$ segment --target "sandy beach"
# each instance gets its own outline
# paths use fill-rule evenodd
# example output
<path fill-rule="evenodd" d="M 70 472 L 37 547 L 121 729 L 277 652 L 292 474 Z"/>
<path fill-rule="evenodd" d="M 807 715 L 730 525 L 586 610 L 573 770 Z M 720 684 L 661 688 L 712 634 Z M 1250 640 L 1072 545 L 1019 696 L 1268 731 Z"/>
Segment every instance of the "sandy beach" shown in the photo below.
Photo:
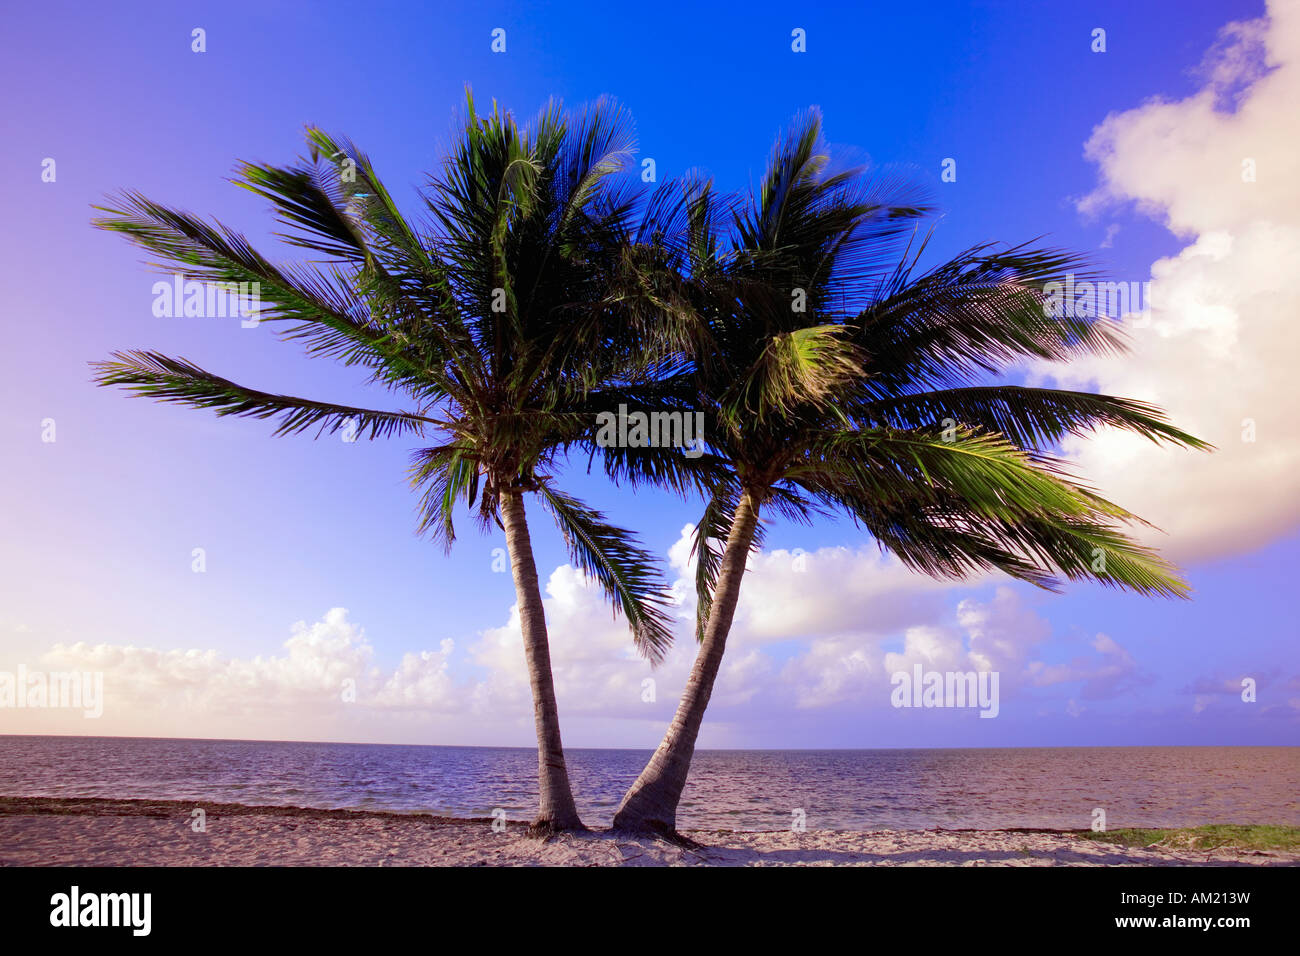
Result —
<path fill-rule="evenodd" d="M 529 837 L 524 823 L 510 822 L 502 832 L 494 832 L 491 819 L 468 820 L 410 814 L 161 801 L 0 797 L 0 865 L 283 866 L 702 866 L 1059 866 L 1300 865 L 1300 852 L 1225 848 L 1210 850 L 1120 846 L 1088 839 L 1080 832 L 1029 830 L 828 831 L 689 831 L 686 835 L 701 846 L 692 849 L 656 839 L 635 839 L 602 831 L 561 835 L 545 841 Z M 193 829 L 194 809 L 204 810 L 204 831 Z"/>

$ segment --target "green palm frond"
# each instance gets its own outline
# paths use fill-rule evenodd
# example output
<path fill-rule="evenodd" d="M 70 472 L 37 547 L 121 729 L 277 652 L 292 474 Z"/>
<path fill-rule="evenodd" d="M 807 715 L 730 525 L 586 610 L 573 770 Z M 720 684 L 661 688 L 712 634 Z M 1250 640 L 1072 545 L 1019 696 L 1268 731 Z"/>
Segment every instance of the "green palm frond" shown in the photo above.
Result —
<path fill-rule="evenodd" d="M 254 285 L 261 319 L 310 354 L 364 367 L 376 383 L 407 397 L 419 412 L 387 412 L 319 402 L 245 388 L 190 363 L 151 352 L 120 353 L 96 368 L 99 384 L 123 386 L 139 394 L 229 414 L 277 420 L 277 434 L 338 430 L 352 421 L 362 435 L 420 435 L 430 425 L 440 441 L 413 454 L 409 476 L 419 495 L 419 530 L 450 547 L 456 536 L 455 511 L 462 501 L 482 526 L 499 519 L 499 497 L 506 492 L 540 492 L 557 519 L 578 567 L 597 580 L 628 619 L 642 652 L 657 661 L 673 636 L 653 561 L 624 530 L 607 523 L 599 513 L 549 487 L 546 476 L 572 452 L 601 456 L 601 467 L 637 482 L 665 483 L 681 493 L 705 489 L 723 472 L 715 455 L 687 458 L 678 450 L 603 449 L 595 442 L 592 421 L 603 390 L 649 406 L 683 408 L 691 397 L 681 388 L 677 336 L 693 326 L 683 317 L 691 307 L 663 249 L 636 242 L 645 197 L 619 174 L 628 167 L 635 145 L 629 115 L 609 99 L 572 112 L 551 101 L 529 125 L 496 105 L 482 116 L 467 89 L 466 110 L 449 153 L 421 192 L 423 218 L 405 217 L 368 156 L 351 141 L 308 126 L 306 156 L 285 165 L 243 162 L 232 181 L 270 203 L 284 240 L 313 257 L 311 261 L 274 263 L 237 231 L 129 192 L 102 208 L 95 225 L 124 235 L 147 252 L 156 266 L 197 282 Z"/>
<path fill-rule="evenodd" d="M 412 456 L 409 474 L 411 486 L 422 489 L 417 509 L 419 517 L 416 533 L 429 535 L 449 552 L 455 540 L 454 513 L 456 501 L 463 498 L 470 510 L 479 505 L 479 523 L 485 523 L 495 516 L 494 508 L 489 504 L 486 492 L 481 503 L 478 498 L 480 465 L 472 450 L 461 444 L 452 443 L 418 450 Z"/>
<path fill-rule="evenodd" d="M 731 425 L 743 417 L 752 417 L 760 422 L 774 415 L 789 415 L 801 406 L 824 404 L 834 400 L 837 387 L 862 375 L 862 357 L 839 325 L 822 325 L 802 328 L 773 336 L 747 374 L 721 396 L 720 405 L 725 422 Z"/>
<path fill-rule="evenodd" d="M 348 213 L 345 186 L 336 170 L 316 163 L 294 167 L 280 167 L 246 162 L 239 166 L 239 177 L 233 180 L 235 184 L 271 201 L 281 221 L 296 229 L 279 235 L 290 244 L 364 267 L 372 258 L 360 218 L 355 211 Z"/>
<path fill-rule="evenodd" d="M 408 221 L 379 177 L 369 157 L 349 140 L 336 138 L 316 127 L 308 126 L 306 132 L 313 162 L 322 161 L 332 166 L 344 204 L 342 208 L 369 229 L 368 245 L 385 257 L 394 275 L 420 278 L 417 288 L 438 293 L 442 302 L 447 303 L 448 277 L 425 237 Z M 392 261 L 400 262 L 400 269 L 391 268 Z M 453 317 L 444 313 L 444 320 Z"/>
<path fill-rule="evenodd" d="M 1045 287 L 1073 276 L 1080 281 L 1096 277 L 1088 258 L 1058 250 L 990 244 L 978 245 L 919 275 L 916 264 L 925 246 L 924 241 L 915 253 L 882 280 L 869 305 L 854 318 L 859 343 L 869 355 L 867 390 L 878 397 L 890 397 L 908 389 L 958 387 L 972 384 L 982 375 L 1000 373 L 1024 359 L 1063 361 L 1080 355 L 1116 353 L 1125 347 L 1119 325 L 1103 318 L 1053 314 Z"/>
<path fill-rule="evenodd" d="M 123 193 L 117 205 L 96 207 L 105 214 L 93 222 L 97 227 L 122 234 L 158 258 L 155 267 L 200 282 L 224 285 L 233 283 L 255 289 L 259 303 L 259 321 L 294 323 L 281 333 L 288 340 L 302 341 L 309 355 L 336 359 L 346 365 L 360 364 L 371 369 L 377 379 L 390 384 L 420 384 L 432 399 L 446 383 L 436 366 L 398 330 L 377 325 L 366 302 L 342 273 L 299 265 L 276 266 L 254 249 L 245 237 L 219 224 L 212 224 L 154 202 L 135 192 Z"/>
<path fill-rule="evenodd" d="M 853 414 L 865 421 L 894 428 L 944 427 L 944 420 L 999 433 L 1024 450 L 1052 446 L 1065 436 L 1104 427 L 1123 428 L 1157 443 L 1162 441 L 1202 450 L 1210 448 L 1209 444 L 1174 427 L 1158 407 L 1141 401 L 1085 392 L 1006 385 L 937 390 L 870 400 L 852 409 Z"/>
<path fill-rule="evenodd" d="M 1190 588 L 1175 566 L 1151 549 L 1134 541 L 1115 526 L 1088 516 L 1047 515 L 1023 519 L 1010 528 L 998 528 L 1007 538 L 1022 541 L 1027 552 L 1041 557 L 1044 564 L 1055 568 L 1071 580 L 1093 580 L 1110 587 L 1127 589 L 1143 595 L 1186 598 L 1190 595 Z"/>
<path fill-rule="evenodd" d="M 95 380 L 99 386 L 124 386 L 139 395 L 161 401 L 212 409 L 220 416 L 231 415 L 261 419 L 280 417 L 275 436 L 295 434 L 319 425 L 317 434 L 333 433 L 351 425 L 359 436 L 368 431 L 370 439 L 405 434 L 420 435 L 426 425 L 438 424 L 435 420 L 416 413 L 382 411 L 322 402 L 253 390 L 212 374 L 189 362 L 150 351 L 113 352 L 116 361 L 92 363 L 97 372 Z"/>
<path fill-rule="evenodd" d="M 805 459 L 789 467 L 784 476 L 800 484 L 805 475 L 819 476 L 821 482 L 834 481 L 886 503 L 919 495 L 956 496 L 970 512 L 991 519 L 1046 512 L 1073 515 L 1087 513 L 1092 503 L 1063 475 L 1062 464 L 1039 454 L 1033 457 L 999 435 L 960 428 L 949 438 L 933 432 L 881 429 L 833 431 L 807 438 Z"/>
<path fill-rule="evenodd" d="M 929 268 L 920 265 L 930 241 L 911 224 L 930 209 L 906 181 L 834 166 L 821 139 L 820 118 L 813 113 L 799 117 L 775 146 L 760 186 L 747 201 L 738 201 L 729 231 L 712 228 L 708 180 L 693 195 L 676 184 L 655 197 L 638 238 L 649 247 L 644 260 L 675 272 L 655 288 L 684 359 L 673 372 L 679 392 L 710 412 L 711 451 L 733 485 L 749 488 L 757 504 L 798 521 L 826 512 L 847 514 L 914 569 L 941 577 L 962 577 L 993 568 L 1042 587 L 1057 587 L 1061 578 L 1086 577 L 1146 594 L 1184 596 L 1187 588 L 1171 565 L 1127 536 L 1121 526 L 1146 522 L 1077 481 L 1052 451 L 1065 436 L 1108 426 L 1191 449 L 1210 449 L 1209 444 L 1173 426 L 1160 409 L 1146 402 L 1074 391 L 992 384 L 987 380 L 1029 361 L 1066 361 L 1079 356 L 1122 352 L 1125 344 L 1119 324 L 1095 314 L 1052 308 L 1060 285 L 1100 280 L 1086 257 L 1034 245 L 981 244 Z M 696 584 L 705 615 L 717 556 L 703 545 L 725 536 L 726 504 L 716 493 L 708 497 Z M 693 202 L 709 227 L 693 240 L 686 227 Z M 1094 569 L 1095 552 L 1108 554 L 1105 572 Z M 790 305 L 796 290 L 805 309 Z"/>
<path fill-rule="evenodd" d="M 628 621 L 638 650 L 651 662 L 659 662 L 672 642 L 672 619 L 667 609 L 670 605 L 664 582 L 651 555 L 635 544 L 635 539 L 630 532 L 606 522 L 603 514 L 542 482 L 539 490 L 544 502 L 555 518 L 576 566 L 600 585 L 616 611 L 621 611 Z"/>
<path fill-rule="evenodd" d="M 850 517 L 873 536 L 881 547 L 894 554 L 911 570 L 937 578 L 959 580 L 976 576 L 990 569 L 997 569 L 1010 576 L 1048 590 L 1060 590 L 1053 570 L 1023 553 L 1014 541 L 1008 541 L 992 532 L 987 519 L 972 515 L 957 502 L 937 502 L 930 496 L 918 496 L 912 501 L 901 499 L 888 504 L 860 496 L 853 490 L 805 479 L 802 483 L 814 490 L 816 496 Z"/>
<path fill-rule="evenodd" d="M 1049 509 L 1020 513 L 1014 509 L 994 518 L 953 494 L 901 489 L 891 502 L 863 493 L 859 487 L 842 485 L 824 474 L 804 476 L 799 482 L 817 498 L 850 517 L 912 569 L 938 578 L 963 579 L 992 568 L 1049 591 L 1061 591 L 1061 577 L 1071 580 L 1090 580 L 1148 595 L 1186 598 L 1190 590 L 1174 566 L 1149 548 L 1134 541 L 1117 525 L 1136 516 L 1075 485 L 1080 510 L 1072 515 Z"/>

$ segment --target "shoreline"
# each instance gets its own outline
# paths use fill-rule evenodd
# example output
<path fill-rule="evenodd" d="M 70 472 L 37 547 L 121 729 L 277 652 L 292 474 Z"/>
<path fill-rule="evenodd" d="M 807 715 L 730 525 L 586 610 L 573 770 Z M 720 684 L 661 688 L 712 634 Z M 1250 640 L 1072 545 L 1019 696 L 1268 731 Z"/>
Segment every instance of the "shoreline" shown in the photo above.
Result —
<path fill-rule="evenodd" d="M 691 849 L 659 839 L 630 837 L 600 829 L 539 840 L 526 835 L 526 822 L 507 820 L 504 830 L 490 818 L 454 818 L 423 813 L 210 803 L 197 801 L 0 796 L 0 866 L 513 866 L 750 866 L 754 865 L 943 866 L 1300 866 L 1300 851 L 1230 847 L 1207 849 L 1161 846 L 1129 846 L 1087 838 L 1088 831 L 1039 829 L 968 830 L 776 831 L 689 830 L 682 833 L 700 845 Z"/>

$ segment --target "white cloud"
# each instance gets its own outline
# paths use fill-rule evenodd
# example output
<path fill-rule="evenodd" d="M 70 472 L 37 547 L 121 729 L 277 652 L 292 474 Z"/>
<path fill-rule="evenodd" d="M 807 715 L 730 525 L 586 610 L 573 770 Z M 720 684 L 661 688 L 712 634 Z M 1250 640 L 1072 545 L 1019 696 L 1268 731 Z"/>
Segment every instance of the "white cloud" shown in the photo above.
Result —
<path fill-rule="evenodd" d="M 458 710 L 462 702 L 445 671 L 454 643 L 445 639 L 439 650 L 406 654 L 395 671 L 385 677 L 373 664 L 374 650 L 361 629 L 349 621 L 346 609 L 334 608 L 312 625 L 298 621 L 283 646 L 284 654 L 246 659 L 224 657 L 213 650 L 171 650 L 81 642 L 55 645 L 40 661 L 45 669 L 101 672 L 105 675 L 106 715 L 116 708 L 201 713 L 268 713 L 293 708 L 333 710 L 344 706 L 345 681 L 355 690 L 358 708 L 418 708 L 437 711 Z"/>
<path fill-rule="evenodd" d="M 1065 708 L 1067 699 L 1094 700 L 1127 695 L 1145 679 L 1132 655 L 1107 635 L 1097 634 L 1065 664 L 1042 659 L 1055 644 L 1049 623 L 1011 587 L 999 586 L 987 598 L 959 597 L 970 585 L 942 584 L 908 571 L 870 545 L 859 550 L 828 548 L 796 557 L 783 549 L 753 554 L 702 743 L 754 745 L 755 726 L 782 727 L 803 716 L 837 721 L 890 712 L 891 675 L 919 664 L 927 671 L 998 671 L 1003 713 L 1014 713 L 1016 699 Z M 532 705 L 516 607 L 499 627 L 485 629 L 457 658 L 454 642 L 444 639 L 436 650 L 407 652 L 391 670 L 379 667 L 369 637 L 338 607 L 313 624 L 298 622 L 278 655 L 231 658 L 212 650 L 167 650 L 103 644 L 56 645 L 41 662 L 48 670 L 104 671 L 105 716 L 94 732 L 155 732 L 161 717 L 172 732 L 184 735 L 364 739 L 527 744 L 532 734 Z M 679 640 L 658 669 L 636 656 L 624 621 L 614 618 L 598 587 L 566 564 L 547 578 L 544 598 L 556 687 L 567 740 L 597 745 L 654 745 L 673 713 L 696 654 L 689 562 L 678 560 Z M 356 703 L 343 702 L 344 682 L 355 682 Z M 645 700 L 645 679 L 654 680 L 654 701 Z M 680 560 L 689 526 L 672 550 Z M 84 722 L 60 729 L 86 733 Z"/>
<path fill-rule="evenodd" d="M 656 696 L 662 701 L 667 683 L 675 682 L 680 693 L 690 661 L 693 641 L 681 641 L 662 667 L 652 673 L 650 665 L 636 654 L 626 622 L 614 616 L 598 586 L 568 564 L 557 568 L 546 581 L 544 603 L 556 691 L 563 719 L 566 714 L 596 712 L 612 716 L 649 717 L 642 695 L 642 680 L 653 676 L 658 687 Z M 479 695 L 484 706 L 513 705 L 531 711 L 531 698 L 517 606 L 504 626 L 487 629 L 470 649 L 471 661 L 490 672 Z"/>
<path fill-rule="evenodd" d="M 1035 369 L 1063 384 L 1152 401 L 1163 407 L 1177 425 L 1219 446 L 1213 454 L 1158 448 L 1133 436 L 1109 432 L 1067 443 L 1067 454 L 1111 497 L 1164 529 L 1147 539 L 1181 561 L 1238 553 L 1292 531 L 1300 521 L 1300 442 L 1295 442 L 1296 368 L 1300 366 L 1300 285 L 1295 278 L 1300 258 L 1300 153 L 1295 149 L 1296 105 L 1300 100 L 1300 1 L 1270 2 L 1268 19 L 1229 25 L 1204 66 L 1205 88 L 1183 101 L 1152 100 L 1137 108 L 1108 116 L 1094 131 L 1085 153 L 1100 166 L 1101 186 L 1079 205 L 1089 214 L 1125 201 L 1162 220 L 1176 235 L 1193 240 L 1178 254 L 1151 265 L 1150 316 L 1126 318 L 1133 347 L 1130 354 Z M 1245 162 L 1252 161 L 1256 181 L 1242 181 Z M 1253 426 L 1255 441 L 1242 440 Z"/>
<path fill-rule="evenodd" d="M 970 658 L 976 670 L 996 670 L 1003 674 L 1003 688 L 1012 688 L 1018 685 L 1027 669 L 1031 651 L 1051 637 L 1051 628 L 1047 621 L 1022 603 L 1015 591 L 1000 586 L 991 602 L 981 603 L 967 599 L 959 604 L 957 616 L 958 623 L 969 635 Z"/>
<path fill-rule="evenodd" d="M 894 556 L 871 546 L 858 548 L 829 547 L 806 553 L 803 549 L 761 551 L 750 555 L 731 633 L 747 643 L 770 643 L 852 631 L 875 634 L 895 633 L 908 625 L 936 620 L 943 612 L 942 595 L 955 587 L 952 581 L 941 581 L 910 571 Z M 694 560 L 688 560 L 692 527 L 687 525 L 669 552 L 670 564 L 682 575 L 675 588 L 687 617 L 694 618 Z M 962 584 L 975 587 L 991 578 L 974 576 Z"/>
<path fill-rule="evenodd" d="M 1027 670 L 1035 686 L 1050 686 L 1055 684 L 1082 683 L 1080 697 L 1094 700 L 1116 697 L 1134 688 L 1151 682 L 1151 676 L 1141 670 L 1131 654 L 1105 633 L 1099 633 L 1089 642 L 1097 656 L 1077 656 L 1065 665 L 1049 666 L 1037 661 L 1029 663 Z"/>

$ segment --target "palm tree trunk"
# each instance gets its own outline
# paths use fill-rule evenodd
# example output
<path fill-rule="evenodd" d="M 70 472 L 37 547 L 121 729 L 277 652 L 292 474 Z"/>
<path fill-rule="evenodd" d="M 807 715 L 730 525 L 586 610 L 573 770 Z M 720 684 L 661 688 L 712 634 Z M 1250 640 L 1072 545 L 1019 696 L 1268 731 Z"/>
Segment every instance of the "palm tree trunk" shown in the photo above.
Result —
<path fill-rule="evenodd" d="M 519 607 L 521 629 L 533 699 L 539 763 L 539 810 L 530 830 L 537 835 L 562 830 L 584 829 L 576 809 L 569 782 L 563 751 L 550 659 L 548 637 L 541 595 L 521 493 L 513 488 L 500 492 L 500 509 Z"/>
<path fill-rule="evenodd" d="M 673 720 L 660 745 L 624 798 L 614 818 L 614 829 L 625 831 L 673 836 L 676 832 L 676 812 L 687 778 L 698 734 L 722 660 L 758 518 L 758 503 L 746 492 L 739 501 L 720 566 L 714 596 L 704 634 L 691 674 Z"/>

